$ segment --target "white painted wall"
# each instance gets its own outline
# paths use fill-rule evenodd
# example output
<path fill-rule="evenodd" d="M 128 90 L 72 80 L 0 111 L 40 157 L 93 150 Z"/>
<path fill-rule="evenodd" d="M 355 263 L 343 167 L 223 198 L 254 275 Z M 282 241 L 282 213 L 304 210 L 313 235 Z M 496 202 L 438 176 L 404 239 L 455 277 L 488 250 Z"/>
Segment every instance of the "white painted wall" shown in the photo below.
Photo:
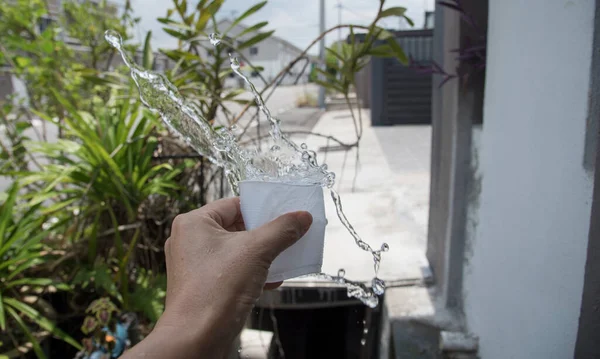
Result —
<path fill-rule="evenodd" d="M 476 236 L 468 253 L 464 286 L 466 319 L 469 330 L 480 337 L 480 354 L 483 359 L 508 358 L 573 358 L 583 283 L 592 191 L 591 175 L 583 169 L 585 126 L 587 112 L 594 10 L 595 0 L 531 0 L 523 1 L 489 0 L 488 64 L 480 165 L 483 177 Z"/>

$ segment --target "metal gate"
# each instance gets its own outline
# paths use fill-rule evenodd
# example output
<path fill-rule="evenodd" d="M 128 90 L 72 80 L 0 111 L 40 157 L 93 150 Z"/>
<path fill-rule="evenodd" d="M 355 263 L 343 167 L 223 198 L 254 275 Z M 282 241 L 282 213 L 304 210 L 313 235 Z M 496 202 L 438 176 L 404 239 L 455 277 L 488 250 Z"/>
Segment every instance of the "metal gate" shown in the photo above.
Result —
<path fill-rule="evenodd" d="M 431 117 L 432 75 L 419 74 L 413 69 L 403 65 L 396 58 L 377 58 L 373 57 L 371 61 L 371 125 L 376 126 L 382 126 L 408 124 L 431 124 Z M 400 31 L 395 33 L 398 44 L 404 49 L 405 53 L 421 64 L 431 63 L 432 57 L 433 29 L 422 30 Z"/>

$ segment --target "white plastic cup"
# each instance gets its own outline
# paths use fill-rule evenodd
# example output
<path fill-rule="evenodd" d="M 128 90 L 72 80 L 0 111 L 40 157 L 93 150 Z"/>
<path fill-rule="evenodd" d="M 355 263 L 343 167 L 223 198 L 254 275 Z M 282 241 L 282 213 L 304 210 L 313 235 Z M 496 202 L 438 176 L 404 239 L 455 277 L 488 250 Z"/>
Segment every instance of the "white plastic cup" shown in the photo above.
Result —
<path fill-rule="evenodd" d="M 319 185 L 290 184 L 274 182 L 250 181 L 243 181 L 239 183 L 241 212 L 247 230 L 252 230 L 265 224 L 286 213 L 298 211 L 308 211 L 313 216 L 313 221 L 309 230 L 300 240 L 284 251 L 272 262 L 266 283 L 277 282 L 304 275 L 321 272 L 323 253 L 325 229 L 327 222 L 324 205 L 323 189 Z"/>

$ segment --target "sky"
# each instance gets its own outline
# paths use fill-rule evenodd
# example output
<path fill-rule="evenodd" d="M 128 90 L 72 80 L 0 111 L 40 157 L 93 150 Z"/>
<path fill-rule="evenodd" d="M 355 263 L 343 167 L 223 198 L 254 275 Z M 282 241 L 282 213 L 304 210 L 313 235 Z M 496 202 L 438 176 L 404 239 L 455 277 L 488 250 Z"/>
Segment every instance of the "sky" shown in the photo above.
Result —
<path fill-rule="evenodd" d="M 319 0 L 269 0 L 266 6 L 242 23 L 246 25 L 252 25 L 262 21 L 269 21 L 268 29 L 275 30 L 275 35 L 288 41 L 302 49 L 309 45 L 319 34 Z M 150 29 L 152 33 L 152 42 L 153 48 L 176 48 L 176 40 L 168 35 L 162 30 L 163 24 L 157 22 L 156 18 L 165 16 L 167 9 L 171 7 L 172 0 L 132 0 L 132 6 L 136 16 L 142 18 L 134 34 L 139 42 Z M 377 12 L 379 0 L 339 0 L 342 6 L 341 16 L 343 24 L 367 25 L 371 22 Z M 422 28 L 424 20 L 424 11 L 434 9 L 434 0 L 386 0 L 384 8 L 395 6 L 402 6 L 407 8 L 407 15 L 415 22 L 415 28 Z M 226 0 L 217 17 L 218 18 L 230 17 L 235 11 L 239 15 L 260 0 Z M 325 0 L 326 24 L 326 29 L 338 25 L 338 0 Z M 397 17 L 389 17 L 380 23 L 384 28 L 397 29 L 401 26 L 405 29 L 410 28 Z M 338 31 L 329 34 L 326 38 L 327 46 L 338 39 Z M 318 54 L 318 46 L 314 46 L 308 53 Z M 343 29 L 341 35 L 343 40 L 348 34 L 347 29 Z M 188 0 L 189 5 L 194 4 L 195 0 Z"/>

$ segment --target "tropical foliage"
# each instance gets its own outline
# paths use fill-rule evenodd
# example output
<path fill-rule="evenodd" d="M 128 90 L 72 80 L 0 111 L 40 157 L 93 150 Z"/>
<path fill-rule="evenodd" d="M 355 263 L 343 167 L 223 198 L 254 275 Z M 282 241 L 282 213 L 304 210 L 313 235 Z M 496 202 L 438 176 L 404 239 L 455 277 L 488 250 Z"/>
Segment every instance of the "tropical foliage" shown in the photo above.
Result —
<path fill-rule="evenodd" d="M 105 1 L 62 1 L 62 9 L 53 8 L 46 0 L 0 1 L 0 64 L 6 73 L 18 79 L 23 86 L 24 98 L 13 95 L 0 100 L 0 175 L 13 183 L 0 196 L 0 356 L 17 357 L 31 351 L 39 358 L 50 357 L 55 338 L 69 345 L 73 350 L 89 354 L 98 348 L 112 354 L 118 343 L 101 333 L 116 332 L 119 325 L 136 325 L 142 333 L 147 332 L 162 314 L 166 285 L 163 246 L 169 234 L 170 223 L 177 214 L 190 210 L 227 193 L 223 172 L 196 154 L 167 130 L 157 114 L 142 106 L 136 89 L 118 56 L 103 40 L 104 30 L 112 29 L 121 33 L 126 42 L 126 51 L 144 67 L 156 68 L 158 59 L 169 59 L 165 74 L 213 126 L 233 126 L 253 104 L 241 95 L 244 90 L 224 87 L 224 80 L 231 75 L 228 52 L 237 53 L 262 83 L 263 91 L 272 90 L 296 63 L 309 59 L 305 52 L 274 79 L 267 81 L 260 75 L 262 69 L 240 55 L 242 51 L 272 36 L 267 22 L 247 24 L 251 16 L 265 7 L 266 1 L 259 2 L 228 22 L 218 22 L 224 0 L 199 0 L 192 4 L 185 0 L 174 0 L 164 17 L 158 19 L 177 45 L 175 49 L 157 52 L 151 46 L 151 32 L 140 45 L 131 40 L 132 29 L 138 22 L 128 0 L 122 8 Z M 391 39 L 391 34 L 377 25 L 379 20 L 388 16 L 404 16 L 404 8 L 385 8 L 382 0 L 377 17 L 369 27 L 348 25 L 353 39 L 357 30 L 363 31 L 364 39 L 328 51 L 338 77 L 323 73 L 320 84 L 347 97 L 354 86 L 354 74 L 364 67 L 369 56 L 394 56 L 404 62 L 403 52 Z M 208 40 L 208 33 L 220 33 L 225 46 L 213 47 Z M 231 110 L 233 103 L 245 106 L 239 114 Z M 233 31 L 236 25 L 245 24 L 245 31 Z M 79 325 L 69 325 L 75 319 Z"/>

